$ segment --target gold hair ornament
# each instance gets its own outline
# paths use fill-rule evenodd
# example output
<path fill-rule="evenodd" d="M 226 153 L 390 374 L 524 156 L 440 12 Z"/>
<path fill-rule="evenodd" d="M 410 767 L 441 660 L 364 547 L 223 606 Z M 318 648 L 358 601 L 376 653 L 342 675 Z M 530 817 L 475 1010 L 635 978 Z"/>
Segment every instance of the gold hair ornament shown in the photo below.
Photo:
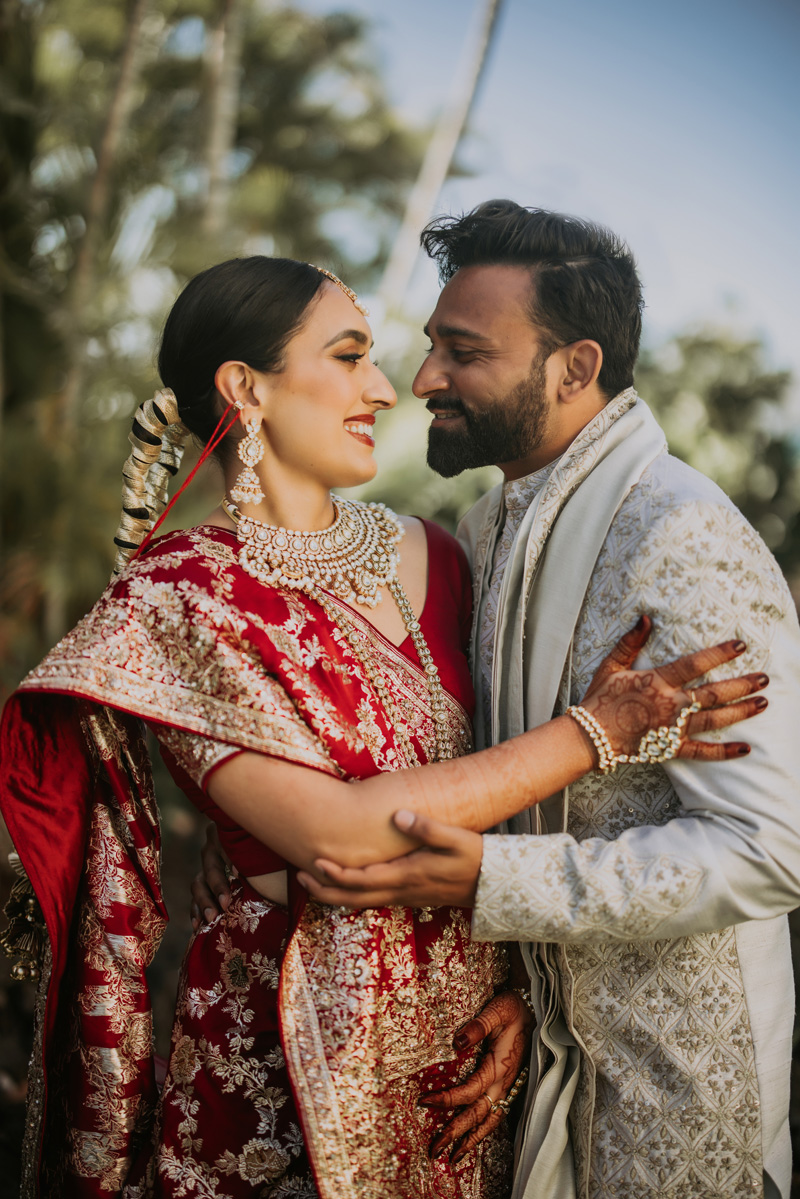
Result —
<path fill-rule="evenodd" d="M 188 432 L 180 420 L 176 398 L 171 389 L 167 388 L 157 392 L 137 408 L 129 438 L 132 450 L 123 467 L 122 513 L 114 541 L 117 551 L 113 573 L 118 574 L 127 564 L 167 504 L 169 480 L 179 469 Z"/>
<path fill-rule="evenodd" d="M 324 268 L 309 263 L 308 265 L 312 267 L 335 284 L 353 303 L 359 312 L 366 317 L 368 314 L 368 309 L 360 302 L 356 293 L 349 287 L 336 275 L 332 272 Z"/>

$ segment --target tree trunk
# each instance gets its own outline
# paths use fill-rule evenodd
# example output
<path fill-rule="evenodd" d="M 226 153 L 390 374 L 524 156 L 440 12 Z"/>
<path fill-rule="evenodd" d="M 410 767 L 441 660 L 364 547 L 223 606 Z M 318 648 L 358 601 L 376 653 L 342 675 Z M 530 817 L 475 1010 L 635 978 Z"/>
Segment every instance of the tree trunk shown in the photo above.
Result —
<path fill-rule="evenodd" d="M 0 498 L 3 497 L 5 446 L 4 429 L 6 386 L 5 351 L 4 294 L 0 288 Z M 0 566 L 3 562 L 4 534 L 2 519 L 4 505 L 0 504 Z"/>
<path fill-rule="evenodd" d="M 208 189 L 202 225 L 204 233 L 217 238 L 225 227 L 230 193 L 230 156 L 235 144 L 239 102 L 242 44 L 242 0 L 222 0 L 218 21 L 210 37 L 208 57 L 209 97 L 210 114 L 206 147 L 206 163 L 208 175 Z"/>
<path fill-rule="evenodd" d="M 68 363 L 65 380 L 59 399 L 58 425 L 60 433 L 70 442 L 74 440 L 78 423 L 80 394 L 84 383 L 86 340 L 84 313 L 94 288 L 98 248 L 107 217 L 111 193 L 111 176 L 127 125 L 139 70 L 142 27 L 150 0 L 132 0 L 119 65 L 118 79 L 111 101 L 97 156 L 97 164 L 88 200 L 85 218 L 85 229 L 71 278 L 64 323 L 64 331 L 67 341 Z"/>
<path fill-rule="evenodd" d="M 432 215 L 434 206 L 446 178 L 472 106 L 495 31 L 503 0 L 481 0 L 481 7 L 477 10 L 478 30 L 474 43 L 469 38 L 453 84 L 451 95 L 441 114 L 433 133 L 416 182 L 408 200 L 403 221 L 395 241 L 378 290 L 386 314 L 401 312 L 419 248 L 419 234 Z"/>

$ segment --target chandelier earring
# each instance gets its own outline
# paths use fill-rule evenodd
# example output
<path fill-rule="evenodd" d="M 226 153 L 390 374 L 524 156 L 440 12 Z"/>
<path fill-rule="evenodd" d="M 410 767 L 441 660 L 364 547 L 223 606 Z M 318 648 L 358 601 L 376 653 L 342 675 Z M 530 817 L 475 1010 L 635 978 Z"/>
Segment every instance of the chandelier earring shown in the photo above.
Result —
<path fill-rule="evenodd" d="M 244 466 L 230 494 L 235 503 L 258 505 L 265 499 L 258 477 L 253 468 L 264 457 L 264 447 L 259 436 L 262 421 L 255 419 L 246 424 L 247 434 L 238 441 L 237 453 Z"/>

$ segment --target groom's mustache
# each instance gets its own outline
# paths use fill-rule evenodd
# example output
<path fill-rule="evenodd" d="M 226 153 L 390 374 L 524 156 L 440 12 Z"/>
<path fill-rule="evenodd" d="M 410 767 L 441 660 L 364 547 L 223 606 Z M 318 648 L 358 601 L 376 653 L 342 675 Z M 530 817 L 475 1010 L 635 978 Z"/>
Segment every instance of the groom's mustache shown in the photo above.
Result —
<path fill-rule="evenodd" d="M 437 411 L 438 412 L 445 411 L 465 415 L 465 410 L 462 402 L 456 397 L 448 397 L 436 396 L 438 397 L 428 399 L 426 403 L 426 408 L 431 412 Z"/>

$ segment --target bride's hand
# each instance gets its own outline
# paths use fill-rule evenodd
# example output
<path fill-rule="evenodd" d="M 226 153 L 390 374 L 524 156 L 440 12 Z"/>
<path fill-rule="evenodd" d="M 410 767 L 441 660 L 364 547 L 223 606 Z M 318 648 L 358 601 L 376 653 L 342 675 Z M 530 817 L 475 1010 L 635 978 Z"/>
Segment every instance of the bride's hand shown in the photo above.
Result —
<path fill-rule="evenodd" d="M 454 1048 L 461 1051 L 486 1040 L 486 1053 L 474 1073 L 461 1084 L 439 1092 L 432 1092 L 419 1099 L 420 1105 L 443 1110 L 463 1108 L 436 1137 L 430 1147 L 430 1157 L 435 1159 L 460 1140 L 451 1156 L 452 1163 L 458 1162 L 501 1123 L 508 1111 L 499 1102 L 506 1101 L 528 1058 L 533 1025 L 533 1015 L 517 990 L 506 990 L 495 995 L 475 1018 L 462 1028 L 454 1039 Z M 524 1093 L 524 1084 L 518 1090 L 520 1099 Z"/>
<path fill-rule="evenodd" d="M 745 742 L 704 742 L 690 739 L 695 735 L 724 728 L 754 716 L 768 707 L 766 697 L 752 695 L 768 685 L 768 676 L 761 672 L 689 688 L 691 681 L 743 653 L 746 647 L 743 641 L 731 641 L 686 655 L 661 667 L 642 670 L 631 670 L 634 661 L 650 634 L 652 623 L 649 617 L 642 616 L 635 628 L 624 635 L 599 667 L 581 705 L 597 719 L 605 731 L 615 754 L 636 755 L 642 737 L 651 729 L 674 725 L 682 710 L 697 701 L 703 709 L 690 716 L 677 756 L 707 761 L 727 759 L 750 752 Z"/>

